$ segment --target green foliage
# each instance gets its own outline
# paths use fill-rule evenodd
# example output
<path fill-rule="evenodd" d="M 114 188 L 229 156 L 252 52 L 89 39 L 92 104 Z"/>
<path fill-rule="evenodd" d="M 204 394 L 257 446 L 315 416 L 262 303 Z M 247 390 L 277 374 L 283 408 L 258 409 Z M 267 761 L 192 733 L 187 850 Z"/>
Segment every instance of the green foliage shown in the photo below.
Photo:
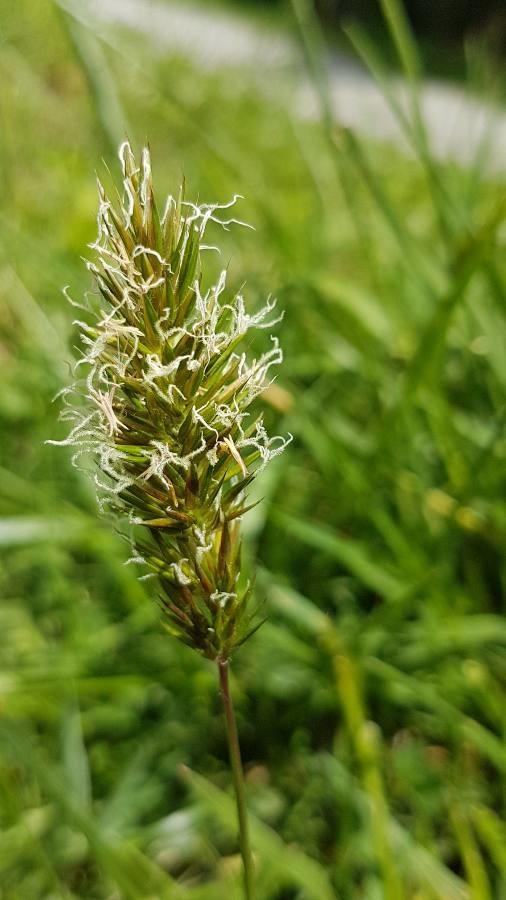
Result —
<path fill-rule="evenodd" d="M 257 232 L 225 231 L 215 274 L 228 263 L 231 284 L 246 284 L 256 310 L 272 290 L 285 311 L 281 379 L 264 394 L 266 422 L 295 441 L 259 478 L 251 497 L 263 501 L 245 517 L 245 554 L 258 602 L 264 600 L 269 622 L 241 650 L 233 671 L 261 898 L 316 897 L 481 900 L 506 897 L 504 693 L 506 644 L 503 610 L 506 511 L 504 503 L 505 209 L 502 185 L 485 180 L 483 160 L 468 172 L 432 159 L 418 107 L 419 66 L 397 3 L 384 3 L 400 58 L 409 69 L 411 102 L 398 112 L 412 151 L 407 158 L 394 148 L 366 144 L 331 121 L 303 123 L 288 113 L 291 85 L 279 79 L 279 94 L 262 95 L 262 72 L 252 89 L 250 72 L 205 73 L 185 60 L 157 58 L 125 34 L 105 32 L 106 41 L 47 2 L 2 4 L 0 187 L 1 516 L 0 785 L 0 895 L 7 900 L 59 898 L 241 897 L 225 741 L 214 667 L 165 635 L 147 583 L 139 583 L 124 543 L 97 514 L 93 492 L 64 451 L 43 444 L 48 437 L 66 437 L 51 399 L 69 376 L 63 364 L 79 338 L 60 286 L 79 298 L 91 286 L 78 258 L 95 235 L 93 169 L 114 161 L 111 148 L 120 126 L 137 148 L 149 137 L 162 195 L 184 175 L 199 203 L 246 195 L 241 211 Z M 325 72 L 317 71 L 321 37 L 313 19 L 306 50 L 325 111 Z M 357 29 L 353 43 L 371 65 L 382 67 Z"/>

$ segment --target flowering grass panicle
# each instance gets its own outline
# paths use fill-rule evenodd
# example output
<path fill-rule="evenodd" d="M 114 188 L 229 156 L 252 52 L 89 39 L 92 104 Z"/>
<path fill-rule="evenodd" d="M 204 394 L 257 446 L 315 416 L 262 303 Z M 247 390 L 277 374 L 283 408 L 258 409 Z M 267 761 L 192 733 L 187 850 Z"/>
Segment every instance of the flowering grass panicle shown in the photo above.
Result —
<path fill-rule="evenodd" d="M 242 296 L 227 291 L 225 270 L 211 287 L 202 286 L 201 259 L 207 226 L 213 221 L 226 228 L 236 220 L 227 216 L 233 203 L 200 205 L 185 201 L 182 189 L 176 199 L 170 195 L 161 214 L 153 196 L 149 149 L 143 149 L 139 168 L 127 141 L 119 152 L 123 175 L 123 195 L 111 201 L 99 181 L 98 238 L 92 246 L 97 258 L 87 264 L 94 277 L 101 299 L 94 309 L 93 323 L 78 321 L 84 352 L 75 369 L 84 369 L 85 376 L 65 391 L 63 417 L 73 423 L 69 436 L 61 443 L 75 446 L 75 459 L 85 452 L 95 455 L 99 471 L 94 476 L 102 502 L 133 523 L 134 560 L 143 564 L 158 581 L 158 594 L 171 633 L 209 658 L 225 660 L 257 627 L 248 606 L 250 587 L 240 581 L 240 519 L 247 509 L 245 492 L 258 471 L 287 444 L 284 439 L 268 437 L 261 416 L 251 418 L 249 406 L 266 385 L 270 368 L 283 359 L 276 337 L 261 358 L 250 361 L 238 348 L 249 328 L 268 328 L 275 323 L 272 301 L 256 315 L 247 314 Z M 75 404 L 75 392 L 83 394 L 85 403 Z"/>

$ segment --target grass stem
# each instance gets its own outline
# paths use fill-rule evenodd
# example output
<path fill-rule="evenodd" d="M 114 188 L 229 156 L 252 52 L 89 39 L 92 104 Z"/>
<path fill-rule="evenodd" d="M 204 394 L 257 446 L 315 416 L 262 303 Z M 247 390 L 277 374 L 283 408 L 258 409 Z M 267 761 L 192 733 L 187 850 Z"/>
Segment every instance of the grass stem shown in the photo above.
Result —
<path fill-rule="evenodd" d="M 243 768 L 233 703 L 230 691 L 229 678 L 229 661 L 219 658 L 217 661 L 225 715 L 227 735 L 231 767 L 237 806 L 239 829 L 239 840 L 244 870 L 245 900 L 254 900 L 254 867 L 250 844 Z"/>

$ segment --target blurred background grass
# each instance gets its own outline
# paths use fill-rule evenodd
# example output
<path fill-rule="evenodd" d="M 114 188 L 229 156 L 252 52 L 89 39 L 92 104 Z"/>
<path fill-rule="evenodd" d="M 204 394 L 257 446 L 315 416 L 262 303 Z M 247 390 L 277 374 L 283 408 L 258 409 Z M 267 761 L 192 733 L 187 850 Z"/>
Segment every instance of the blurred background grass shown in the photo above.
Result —
<path fill-rule="evenodd" d="M 216 898 L 241 896 L 234 810 L 214 667 L 163 634 L 156 607 L 133 567 L 123 565 L 129 551 L 97 512 L 91 488 L 63 451 L 43 443 L 64 433 L 51 398 L 70 378 L 75 313 L 60 294 L 65 284 L 76 299 L 91 287 L 81 259 L 95 234 L 94 170 L 114 163 L 114 147 L 126 132 L 136 146 L 149 139 L 159 192 L 175 190 L 184 172 L 190 196 L 219 201 L 243 192 L 240 214 L 257 228 L 219 236 L 233 285 L 244 283 L 252 308 L 273 292 L 286 314 L 280 330 L 286 358 L 278 382 L 265 396 L 266 414 L 277 431 L 294 433 L 294 442 L 258 481 L 263 501 L 245 520 L 247 565 L 257 568 L 257 595 L 265 598 L 269 620 L 235 659 L 234 677 L 261 898 L 363 898 L 367 900 L 500 900 L 506 898 L 506 804 L 504 550 L 506 200 L 500 175 L 488 178 L 482 157 L 467 169 L 433 160 L 416 103 L 420 61 L 400 9 L 392 0 L 383 2 L 392 48 L 410 87 L 410 104 L 397 112 L 412 152 L 362 141 L 332 120 L 318 21 L 302 0 L 276 10 L 276 26 L 297 36 L 321 108 L 319 121 L 304 121 L 291 112 L 292 83 L 288 75 L 267 93 L 261 72 L 243 68 L 202 70 L 193 59 L 156 52 L 139 38 L 90 18 L 87 25 L 48 0 L 0 2 L 0 336 L 1 384 L 0 573 L 0 897 L 10 900 L 45 898 Z M 374 45 L 356 25 L 348 34 L 373 65 Z"/>

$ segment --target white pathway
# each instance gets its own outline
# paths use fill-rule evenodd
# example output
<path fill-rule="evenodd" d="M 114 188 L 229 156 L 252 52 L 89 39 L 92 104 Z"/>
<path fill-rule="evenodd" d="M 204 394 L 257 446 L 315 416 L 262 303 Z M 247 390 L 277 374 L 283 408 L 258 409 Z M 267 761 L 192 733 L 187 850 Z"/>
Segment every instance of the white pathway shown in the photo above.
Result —
<path fill-rule="evenodd" d="M 302 116 L 316 115 L 317 106 L 297 48 L 289 37 L 266 30 L 250 23 L 243 17 L 204 6 L 149 0 L 87 0 L 82 5 L 95 21 L 128 26 L 146 35 L 158 53 L 173 52 L 187 57 L 203 68 L 243 66 L 261 74 L 254 83 L 273 86 L 284 75 L 298 71 L 294 108 Z M 434 81 L 426 81 L 421 94 L 421 106 L 432 152 L 440 159 L 450 158 L 465 164 L 474 163 L 483 145 L 486 150 L 481 164 L 491 171 L 506 175 L 506 114 L 498 108 L 473 98 L 462 89 Z M 364 135 L 383 140 L 402 140 L 395 118 L 371 76 L 357 64 L 335 54 L 331 57 L 329 71 L 331 94 L 336 120 Z M 402 103 L 406 91 L 400 78 L 393 78 L 392 87 Z"/>

